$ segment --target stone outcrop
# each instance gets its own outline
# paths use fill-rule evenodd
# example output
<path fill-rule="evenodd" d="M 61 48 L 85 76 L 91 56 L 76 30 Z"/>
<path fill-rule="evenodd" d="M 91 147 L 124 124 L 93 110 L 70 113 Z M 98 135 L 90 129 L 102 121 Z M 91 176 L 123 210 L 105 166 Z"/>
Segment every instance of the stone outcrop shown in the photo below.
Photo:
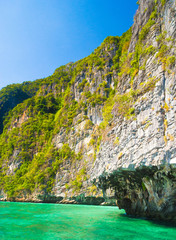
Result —
<path fill-rule="evenodd" d="M 134 170 L 124 169 L 120 169 L 110 174 L 102 174 L 99 178 L 98 184 L 100 188 L 102 188 L 105 193 L 108 188 L 114 189 L 115 195 L 117 200 L 117 204 L 120 209 L 125 209 L 127 214 L 132 216 L 145 217 L 153 219 L 168 220 L 176 221 L 176 180 L 176 168 L 170 165 L 165 166 L 140 167 Z"/>

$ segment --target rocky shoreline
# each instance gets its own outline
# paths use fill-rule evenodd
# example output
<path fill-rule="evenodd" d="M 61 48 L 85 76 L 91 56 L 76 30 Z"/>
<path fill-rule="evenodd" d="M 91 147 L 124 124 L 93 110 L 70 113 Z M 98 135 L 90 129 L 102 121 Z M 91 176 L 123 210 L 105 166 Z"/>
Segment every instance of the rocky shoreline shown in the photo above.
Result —
<path fill-rule="evenodd" d="M 0 202 L 16 202 L 33 203 L 46 203 L 63 204 L 71 204 L 88 205 L 93 205 L 110 206 L 118 206 L 116 205 L 116 201 L 115 199 L 106 202 L 104 198 L 102 197 L 86 197 L 82 198 L 85 200 L 80 200 L 80 198 L 76 197 L 74 197 L 70 199 L 66 199 L 62 197 L 53 197 L 49 196 L 52 198 L 45 200 L 38 199 L 34 199 L 16 198 L 7 199 L 3 198 L 0 198 Z M 53 200 L 54 199 L 56 200 Z"/>

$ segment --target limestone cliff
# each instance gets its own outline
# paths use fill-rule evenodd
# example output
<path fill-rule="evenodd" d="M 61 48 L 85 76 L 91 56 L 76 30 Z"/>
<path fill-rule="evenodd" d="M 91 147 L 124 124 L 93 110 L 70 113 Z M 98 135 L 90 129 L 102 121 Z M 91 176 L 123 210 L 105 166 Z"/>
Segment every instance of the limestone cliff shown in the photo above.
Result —
<path fill-rule="evenodd" d="M 2 198 L 24 201 L 34 201 L 55 202 L 65 198 L 87 203 L 99 203 L 103 201 L 112 202 L 116 199 L 119 207 L 125 209 L 128 214 L 168 220 L 175 220 L 176 212 L 176 109 L 176 63 L 176 1 L 172 0 L 140 0 L 138 10 L 134 18 L 133 27 L 120 37 L 109 37 L 88 57 L 75 63 L 70 63 L 56 70 L 53 75 L 45 79 L 38 80 L 32 88 L 36 90 L 36 94 L 30 95 L 5 116 L 4 130 L 1 135 L 0 156 L 1 177 L 2 188 L 1 192 Z"/>

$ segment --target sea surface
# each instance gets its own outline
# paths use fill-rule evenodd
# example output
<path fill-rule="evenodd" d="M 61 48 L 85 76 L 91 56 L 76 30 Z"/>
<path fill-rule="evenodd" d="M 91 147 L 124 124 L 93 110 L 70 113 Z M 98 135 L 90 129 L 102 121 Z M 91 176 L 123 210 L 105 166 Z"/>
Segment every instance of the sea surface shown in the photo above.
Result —
<path fill-rule="evenodd" d="M 111 240 L 115 239 L 126 240 L 139 240 L 150 239 L 171 240 L 176 239 L 176 226 L 172 225 L 158 223 L 146 220 L 127 217 L 124 210 L 120 210 L 116 207 L 95 206 L 73 205 L 44 204 L 24 203 L 18 203 L 0 202 L 0 240 L 8 240 L 17 239 L 30 240 L 71 239 L 80 240 L 78 239 L 101 240 L 107 239 Z"/>

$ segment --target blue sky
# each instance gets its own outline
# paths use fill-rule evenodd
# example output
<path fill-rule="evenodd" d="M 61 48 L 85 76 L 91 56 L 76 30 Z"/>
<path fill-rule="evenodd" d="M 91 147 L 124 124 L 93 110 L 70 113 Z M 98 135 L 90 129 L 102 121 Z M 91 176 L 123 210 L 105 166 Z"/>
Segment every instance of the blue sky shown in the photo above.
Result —
<path fill-rule="evenodd" d="M 49 76 L 53 73 L 56 68 L 71 61 L 76 61 L 87 56 L 108 36 L 119 36 L 124 32 L 129 29 L 133 22 L 133 18 L 137 8 L 136 0 L 124 0 L 126 1 L 110 0 L 107 1 L 103 0 L 0 0 L 0 85 L 0 89 L 5 86 L 12 83 L 20 83 L 24 81 L 29 81 Z"/>

